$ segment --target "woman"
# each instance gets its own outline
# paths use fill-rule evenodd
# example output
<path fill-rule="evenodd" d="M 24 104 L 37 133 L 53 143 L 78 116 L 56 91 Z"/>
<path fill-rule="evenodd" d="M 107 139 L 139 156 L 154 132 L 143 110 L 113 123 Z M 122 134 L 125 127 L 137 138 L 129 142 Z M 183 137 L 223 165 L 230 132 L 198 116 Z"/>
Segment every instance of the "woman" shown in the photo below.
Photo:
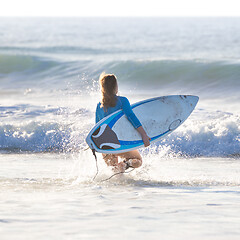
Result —
<path fill-rule="evenodd" d="M 140 122 L 135 115 L 132 110 L 129 102 L 126 97 L 117 96 L 118 90 L 118 86 L 116 77 L 112 74 L 108 74 L 102 73 L 99 79 L 102 95 L 102 100 L 98 103 L 96 111 L 96 123 L 103 118 L 116 111 L 123 108 L 123 111 L 133 126 L 140 134 L 144 143 L 145 148 L 150 145 L 150 139 L 147 135 Z M 114 166 L 116 170 L 123 172 L 130 167 L 137 168 L 142 165 L 142 160 L 141 156 L 137 150 L 133 150 L 128 152 L 117 154 L 103 154 L 103 158 L 108 166 Z M 118 162 L 118 157 L 125 159 L 123 162 Z"/>

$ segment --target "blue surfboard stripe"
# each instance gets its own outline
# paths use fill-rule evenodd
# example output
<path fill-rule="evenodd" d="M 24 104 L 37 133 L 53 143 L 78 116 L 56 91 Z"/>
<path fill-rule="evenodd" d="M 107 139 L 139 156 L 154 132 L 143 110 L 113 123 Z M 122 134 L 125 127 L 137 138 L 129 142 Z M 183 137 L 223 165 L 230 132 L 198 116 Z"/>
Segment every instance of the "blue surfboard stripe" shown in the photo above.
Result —
<path fill-rule="evenodd" d="M 142 140 L 130 141 L 125 141 L 119 140 L 119 143 L 122 145 L 138 145 L 143 143 L 143 142 Z M 167 130 L 167 131 L 163 133 L 151 138 L 151 142 L 152 141 L 168 133 L 169 132 L 171 131 L 169 130 Z"/>
<path fill-rule="evenodd" d="M 156 97 L 158 98 L 154 98 L 142 101 L 138 103 L 136 103 L 132 105 L 131 104 L 132 109 L 133 109 L 138 106 L 146 103 L 154 101 L 162 97 Z"/>
<path fill-rule="evenodd" d="M 108 124 L 108 126 L 112 129 L 113 126 L 124 114 L 125 113 L 121 112 L 115 116 Z"/>
<path fill-rule="evenodd" d="M 129 149 L 129 145 L 132 148 L 138 147 L 143 144 L 143 141 L 142 140 L 132 141 L 123 141 L 119 140 L 119 142 L 121 145 L 121 147 L 116 149 L 117 150 L 124 150 Z M 167 131 L 163 133 L 151 138 L 151 142 L 152 141 L 170 132 L 172 130 L 167 130 Z M 108 150 L 107 150 L 109 154 L 115 152 L 115 149 L 110 149 Z"/>

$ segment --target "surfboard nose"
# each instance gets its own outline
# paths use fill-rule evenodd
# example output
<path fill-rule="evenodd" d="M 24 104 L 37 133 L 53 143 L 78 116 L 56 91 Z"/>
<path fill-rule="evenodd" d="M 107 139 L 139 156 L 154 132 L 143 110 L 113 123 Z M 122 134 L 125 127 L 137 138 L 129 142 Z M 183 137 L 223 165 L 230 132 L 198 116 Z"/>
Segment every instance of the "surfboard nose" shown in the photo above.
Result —
<path fill-rule="evenodd" d="M 199 100 L 199 97 L 197 96 L 190 96 L 191 98 L 192 105 L 195 107 L 197 104 Z"/>
<path fill-rule="evenodd" d="M 193 107 L 194 109 L 197 104 L 199 100 L 199 97 L 198 96 L 190 95 L 189 97 L 188 95 L 189 101 L 190 102 L 192 107 Z"/>
<path fill-rule="evenodd" d="M 183 101 L 186 105 L 186 106 L 190 107 L 191 111 L 193 111 L 193 110 L 197 104 L 199 100 L 199 97 L 194 95 L 179 95 L 179 96 Z"/>

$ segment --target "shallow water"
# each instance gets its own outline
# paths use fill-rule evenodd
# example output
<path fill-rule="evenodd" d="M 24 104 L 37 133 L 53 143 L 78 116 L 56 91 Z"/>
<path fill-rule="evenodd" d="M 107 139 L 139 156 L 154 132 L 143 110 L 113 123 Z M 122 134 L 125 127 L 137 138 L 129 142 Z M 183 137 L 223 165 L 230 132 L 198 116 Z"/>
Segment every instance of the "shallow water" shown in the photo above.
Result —
<path fill-rule="evenodd" d="M 111 172 L 104 166 L 103 160 L 99 158 L 100 172 L 96 180 L 91 181 L 95 173 L 83 165 L 85 156 L 80 154 L 75 156 L 62 154 L 22 154 L 20 160 L 19 155 L 11 154 L 1 156 L 1 192 L 0 196 L 1 202 L 1 239 L 41 239 L 45 238 L 74 239 L 120 239 L 124 238 L 155 239 L 163 238 L 174 239 L 184 239 L 188 238 L 201 239 L 238 239 L 240 232 L 240 219 L 239 214 L 240 208 L 239 197 L 240 191 L 239 187 L 240 183 L 239 171 L 240 163 L 239 159 L 203 158 L 186 159 L 184 158 L 160 159 L 150 156 L 145 156 L 143 167 L 128 174 L 117 176 L 108 181 L 102 182 Z M 93 161 L 89 166 L 94 165 L 94 159 L 89 158 Z M 147 162 L 152 161 L 151 166 Z"/>

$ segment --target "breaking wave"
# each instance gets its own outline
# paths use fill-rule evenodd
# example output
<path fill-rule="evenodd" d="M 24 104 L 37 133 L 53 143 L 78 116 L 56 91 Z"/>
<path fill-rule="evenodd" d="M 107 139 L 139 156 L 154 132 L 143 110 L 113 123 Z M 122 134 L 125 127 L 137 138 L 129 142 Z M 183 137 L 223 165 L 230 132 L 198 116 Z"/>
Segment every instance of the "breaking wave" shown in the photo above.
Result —
<path fill-rule="evenodd" d="M 26 114 L 25 119 L 22 123 L 1 123 L 0 128 L 0 151 L 11 152 L 65 152 L 79 152 L 86 148 L 85 137 L 93 125 L 92 118 L 93 120 L 93 113 L 87 109 L 82 109 L 72 112 L 68 109 L 57 109 L 52 108 L 44 110 L 42 109 L 34 110 L 34 108 Z M 145 149 L 141 149 L 142 154 L 157 154 L 169 156 L 175 155 L 189 157 L 204 156 L 215 156 L 221 157 L 238 156 L 240 153 L 240 116 L 229 113 L 223 112 L 202 113 L 203 110 L 198 110 L 196 114 L 185 122 L 183 125 L 167 137 L 154 144 L 150 147 Z M 14 111 L 6 108 L 1 109 L 7 114 L 14 114 Z M 35 120 L 26 118 L 28 115 L 35 116 Z M 15 110 L 18 117 L 22 114 L 20 110 Z M 54 120 L 51 114 L 59 117 Z M 43 115 L 43 120 L 39 120 L 41 115 Z M 208 113 L 208 119 L 204 118 Z M 46 120 L 50 118 L 53 119 L 52 121 Z"/>

